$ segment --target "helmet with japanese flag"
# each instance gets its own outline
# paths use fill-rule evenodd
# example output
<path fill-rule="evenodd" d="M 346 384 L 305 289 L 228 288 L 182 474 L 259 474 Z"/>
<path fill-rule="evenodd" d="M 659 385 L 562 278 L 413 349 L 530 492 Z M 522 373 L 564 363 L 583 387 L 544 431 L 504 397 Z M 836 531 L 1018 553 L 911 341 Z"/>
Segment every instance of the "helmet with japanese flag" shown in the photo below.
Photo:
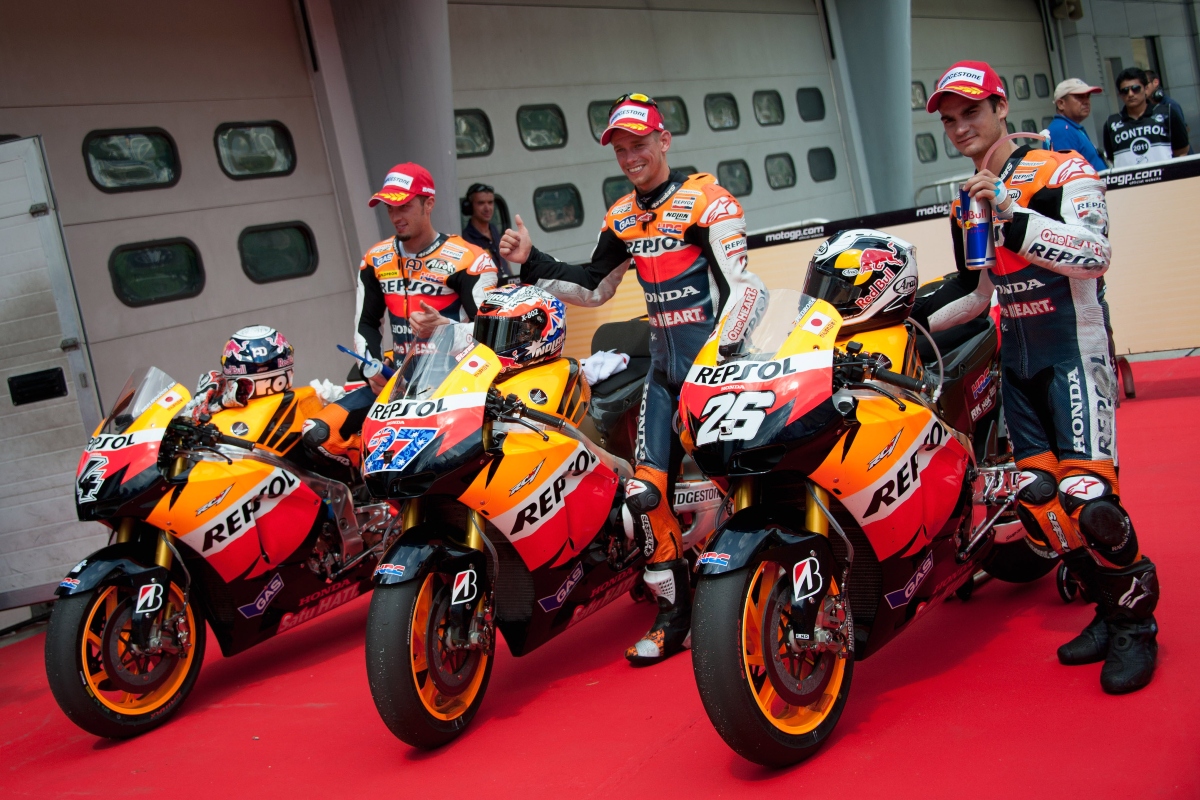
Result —
<path fill-rule="evenodd" d="M 875 230 L 855 229 L 841 232 L 822 243 L 810 262 L 803 290 L 804 294 L 830 302 L 843 317 L 842 332 L 871 330 L 896 324 L 907 319 L 913 306 L 919 281 L 914 246 L 900 238 Z"/>
<path fill-rule="evenodd" d="M 518 284 L 501 287 L 487 293 L 479 307 L 474 326 L 474 337 L 476 341 L 489 347 L 499 356 L 503 371 L 517 370 L 556 358 L 561 354 L 565 341 L 565 306 L 560 300 L 548 292 L 535 286 Z"/>

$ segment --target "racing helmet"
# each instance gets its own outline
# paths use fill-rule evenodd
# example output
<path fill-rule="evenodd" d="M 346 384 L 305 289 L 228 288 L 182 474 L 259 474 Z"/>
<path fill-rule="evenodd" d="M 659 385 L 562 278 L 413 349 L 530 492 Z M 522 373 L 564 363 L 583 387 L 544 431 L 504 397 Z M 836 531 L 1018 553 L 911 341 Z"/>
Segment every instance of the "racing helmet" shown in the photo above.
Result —
<path fill-rule="evenodd" d="M 918 285 L 918 273 L 914 246 L 899 238 L 876 230 L 856 229 L 841 232 L 822 243 L 810 262 L 803 290 L 804 294 L 829 302 L 843 317 L 842 331 L 866 331 L 903 322 L 910 315 Z"/>
<path fill-rule="evenodd" d="M 294 349 L 283 335 L 270 326 L 257 325 L 244 328 L 236 332 L 225 346 L 221 362 L 223 375 L 229 379 L 245 378 L 253 381 L 254 387 L 251 397 L 260 397 L 286 391 L 292 387 L 294 358 Z"/>
<path fill-rule="evenodd" d="M 487 293 L 479 307 L 474 326 L 474 340 L 491 348 L 499 357 L 503 371 L 517 370 L 557 358 L 565 345 L 565 306 L 558 298 L 537 286 L 516 284 L 497 288 Z"/>

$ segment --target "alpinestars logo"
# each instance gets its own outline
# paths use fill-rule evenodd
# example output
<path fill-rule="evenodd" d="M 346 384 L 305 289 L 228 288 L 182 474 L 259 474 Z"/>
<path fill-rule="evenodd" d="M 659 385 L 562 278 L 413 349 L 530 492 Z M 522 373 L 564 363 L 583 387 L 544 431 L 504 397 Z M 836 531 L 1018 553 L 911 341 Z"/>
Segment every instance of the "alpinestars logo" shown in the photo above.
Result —
<path fill-rule="evenodd" d="M 1131 609 L 1138 603 L 1152 595 L 1151 582 L 1155 575 L 1154 571 L 1149 571 L 1133 578 L 1130 587 L 1120 598 L 1118 602 L 1119 606 Z"/>

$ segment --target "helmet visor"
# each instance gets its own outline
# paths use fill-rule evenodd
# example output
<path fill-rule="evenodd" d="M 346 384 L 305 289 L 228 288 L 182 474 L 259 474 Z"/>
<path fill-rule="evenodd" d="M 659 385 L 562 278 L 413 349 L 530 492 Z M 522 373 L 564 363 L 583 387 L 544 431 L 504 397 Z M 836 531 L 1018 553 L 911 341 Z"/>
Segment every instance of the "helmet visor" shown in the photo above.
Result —
<path fill-rule="evenodd" d="M 862 293 L 863 286 L 856 286 L 853 281 L 839 274 L 830 272 L 825 268 L 815 265 L 811 265 L 802 291 L 805 295 L 826 301 L 840 310 L 854 303 Z"/>
<path fill-rule="evenodd" d="M 520 346 L 538 340 L 545 327 L 545 315 L 539 311 L 535 316 L 528 318 L 499 317 L 479 315 L 475 320 L 474 337 L 477 342 L 485 345 L 498 354 L 507 353 Z"/>

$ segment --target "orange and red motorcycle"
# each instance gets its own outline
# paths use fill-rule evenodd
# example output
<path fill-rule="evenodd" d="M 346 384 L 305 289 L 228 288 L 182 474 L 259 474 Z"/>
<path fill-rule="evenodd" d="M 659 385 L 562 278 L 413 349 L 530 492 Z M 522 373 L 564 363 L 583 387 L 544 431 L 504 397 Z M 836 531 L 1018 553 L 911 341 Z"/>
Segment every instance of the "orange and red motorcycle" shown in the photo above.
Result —
<path fill-rule="evenodd" d="M 1028 544 L 1015 510 L 1018 471 L 999 446 L 997 330 L 986 316 L 952 350 L 939 356 L 940 374 L 926 370 L 916 353 L 914 329 L 904 324 L 841 336 L 841 317 L 829 302 L 791 290 L 773 290 L 764 314 L 736 353 L 721 355 L 715 337 L 701 350 L 681 392 L 682 441 L 705 475 L 729 479 L 732 516 L 717 531 L 698 560 L 699 577 L 693 615 L 693 667 L 702 700 L 715 729 L 738 754 L 763 765 L 782 766 L 808 758 L 829 738 L 847 701 L 856 660 L 868 657 L 951 593 L 968 588 L 980 568 L 1003 580 L 1028 581 L 1050 572 L 1056 562 Z"/>
<path fill-rule="evenodd" d="M 590 391 L 575 360 L 561 357 L 502 376 L 500 359 L 487 346 L 456 342 L 453 326 L 442 326 L 420 353 L 410 355 L 381 393 L 364 426 L 364 478 L 371 495 L 399 504 L 403 531 L 378 564 L 368 623 L 366 653 L 370 690 L 382 719 L 398 738 L 416 747 L 433 748 L 452 740 L 466 728 L 482 702 L 491 671 L 498 629 L 514 656 L 525 655 L 635 588 L 642 576 L 644 542 L 624 507 L 624 482 L 633 475 L 628 462 L 598 446 L 576 428 L 588 412 Z M 685 522 L 684 546 L 692 549 L 713 531 L 724 494 L 708 480 L 678 481 L 675 508 Z M 611 397 L 607 408 L 624 407 L 624 414 L 636 414 L 637 407 Z"/>
<path fill-rule="evenodd" d="M 233 655 L 370 591 L 372 570 L 397 519 L 388 504 L 356 504 L 350 488 L 314 472 L 298 444 L 303 421 L 323 406 L 310 386 L 253 399 L 244 407 L 219 411 L 204 425 L 178 415 L 191 395 L 171 377 L 153 367 L 126 383 L 110 414 L 93 434 L 79 463 L 75 490 L 79 519 L 98 521 L 112 529 L 110 544 L 86 557 L 60 582 L 48 629 L 44 653 L 49 684 L 60 707 L 80 727 L 99 736 L 124 739 L 157 727 L 177 711 L 197 680 L 206 645 L 206 623 L 211 627 L 225 656 Z"/>

